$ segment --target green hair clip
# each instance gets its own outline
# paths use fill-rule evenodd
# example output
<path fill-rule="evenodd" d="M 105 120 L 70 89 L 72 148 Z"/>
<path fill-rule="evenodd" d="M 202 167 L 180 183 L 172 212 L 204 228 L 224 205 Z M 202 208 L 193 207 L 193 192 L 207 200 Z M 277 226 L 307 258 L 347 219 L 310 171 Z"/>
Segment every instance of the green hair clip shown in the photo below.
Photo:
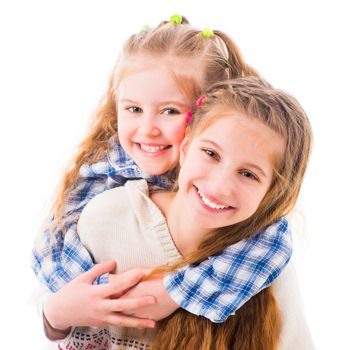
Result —
<path fill-rule="evenodd" d="M 202 30 L 202 37 L 206 39 L 212 38 L 214 35 L 214 31 L 211 29 L 206 28 Z"/>
<path fill-rule="evenodd" d="M 182 16 L 180 15 L 175 14 L 170 17 L 170 22 L 176 24 L 174 25 L 182 24 Z"/>
<path fill-rule="evenodd" d="M 142 28 L 142 30 L 146 31 L 152 28 L 151 27 L 151 26 L 147 24 L 145 24 Z"/>

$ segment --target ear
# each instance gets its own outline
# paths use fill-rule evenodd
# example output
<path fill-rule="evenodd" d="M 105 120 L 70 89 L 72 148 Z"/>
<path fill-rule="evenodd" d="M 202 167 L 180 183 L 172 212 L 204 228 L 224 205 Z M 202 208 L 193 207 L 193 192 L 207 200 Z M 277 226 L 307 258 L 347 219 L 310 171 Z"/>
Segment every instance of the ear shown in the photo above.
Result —
<path fill-rule="evenodd" d="M 179 162 L 181 166 L 182 166 L 187 153 L 190 141 L 188 136 L 185 136 L 185 137 L 182 142 L 180 146 L 180 158 Z"/>

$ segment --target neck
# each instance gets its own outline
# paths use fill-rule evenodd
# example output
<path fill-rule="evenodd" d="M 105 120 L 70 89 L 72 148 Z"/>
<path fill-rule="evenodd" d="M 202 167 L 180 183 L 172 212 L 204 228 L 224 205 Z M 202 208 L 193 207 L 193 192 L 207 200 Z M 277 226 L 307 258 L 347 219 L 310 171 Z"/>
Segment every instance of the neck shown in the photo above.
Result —
<path fill-rule="evenodd" d="M 182 256 L 186 256 L 195 251 L 198 247 L 202 239 L 209 231 L 199 227 L 193 222 L 183 215 L 185 211 L 183 203 L 180 203 L 177 193 L 167 192 L 152 194 L 152 199 L 161 210 L 166 219 L 169 230 L 173 240 L 177 248 Z"/>

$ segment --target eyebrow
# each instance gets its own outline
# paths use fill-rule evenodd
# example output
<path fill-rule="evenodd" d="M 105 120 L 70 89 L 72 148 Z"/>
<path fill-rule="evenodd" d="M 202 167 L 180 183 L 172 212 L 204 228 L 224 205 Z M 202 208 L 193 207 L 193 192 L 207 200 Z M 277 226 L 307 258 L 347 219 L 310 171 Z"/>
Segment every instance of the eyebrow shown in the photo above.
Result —
<path fill-rule="evenodd" d="M 246 167 L 253 168 L 259 171 L 260 172 L 262 176 L 267 177 L 266 173 L 263 170 L 263 169 L 254 163 L 246 162 L 245 165 Z M 211 140 L 205 139 L 200 139 L 200 141 L 211 144 L 219 150 L 222 151 L 222 148 L 215 142 Z"/>
<path fill-rule="evenodd" d="M 160 101 L 160 104 L 163 105 L 175 105 L 179 107 L 186 107 L 187 105 L 187 103 L 185 102 L 178 102 L 170 100 L 171 101 Z M 119 102 L 121 103 L 125 103 L 140 104 L 140 102 L 134 100 L 128 99 L 120 99 Z"/>
<path fill-rule="evenodd" d="M 211 140 L 207 139 L 200 139 L 201 142 L 209 143 L 211 144 L 220 150 L 221 150 L 221 147 L 215 142 Z"/>
<path fill-rule="evenodd" d="M 119 102 L 124 103 L 131 103 L 138 104 L 138 102 L 130 99 L 120 99 Z"/>

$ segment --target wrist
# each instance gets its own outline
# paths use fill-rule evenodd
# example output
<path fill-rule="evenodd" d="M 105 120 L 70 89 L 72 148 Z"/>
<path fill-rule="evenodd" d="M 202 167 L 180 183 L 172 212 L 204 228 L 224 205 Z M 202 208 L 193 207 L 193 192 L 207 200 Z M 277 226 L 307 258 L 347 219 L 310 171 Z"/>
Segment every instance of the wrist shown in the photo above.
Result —
<path fill-rule="evenodd" d="M 43 307 L 43 318 L 44 326 L 46 326 L 50 329 L 59 332 L 67 332 L 71 329 L 72 325 L 68 324 L 62 320 L 61 319 L 61 313 L 59 313 L 59 308 L 56 307 L 57 303 L 56 302 L 56 297 L 57 297 L 56 293 L 51 295 L 50 295 L 48 299 L 44 302 Z"/>
<path fill-rule="evenodd" d="M 45 335 L 46 335 L 48 339 L 53 340 L 59 340 L 63 339 L 67 337 L 71 331 L 72 327 L 69 327 L 65 329 L 58 329 L 52 326 L 48 320 L 43 311 L 43 323 Z"/>

